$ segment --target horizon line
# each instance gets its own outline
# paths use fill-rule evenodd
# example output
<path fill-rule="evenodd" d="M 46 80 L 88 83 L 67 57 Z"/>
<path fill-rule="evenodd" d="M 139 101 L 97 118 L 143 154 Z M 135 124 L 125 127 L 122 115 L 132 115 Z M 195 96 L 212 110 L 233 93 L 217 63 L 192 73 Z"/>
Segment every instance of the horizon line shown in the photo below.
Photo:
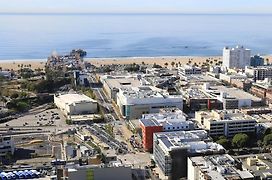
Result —
<path fill-rule="evenodd" d="M 229 12 L 223 13 L 219 13 L 213 12 L 215 13 L 197 12 L 187 12 L 185 13 L 177 12 L 136 12 L 0 12 L 0 15 L 272 15 L 272 13 L 233 13 Z"/>

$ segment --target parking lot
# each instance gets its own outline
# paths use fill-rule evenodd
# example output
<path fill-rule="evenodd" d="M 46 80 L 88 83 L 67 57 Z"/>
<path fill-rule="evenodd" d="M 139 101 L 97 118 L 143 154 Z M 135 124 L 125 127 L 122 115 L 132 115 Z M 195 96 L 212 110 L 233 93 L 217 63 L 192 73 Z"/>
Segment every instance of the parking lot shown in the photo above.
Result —
<path fill-rule="evenodd" d="M 48 109 L 50 110 L 45 110 L 33 111 L 29 113 L 28 113 L 6 123 L 0 124 L 0 131 L 3 130 L 8 130 L 12 131 L 19 130 L 29 130 L 33 129 L 42 131 L 55 132 L 61 130 L 67 129 L 68 126 L 65 121 L 66 118 L 62 115 L 62 112 L 58 109 Z"/>

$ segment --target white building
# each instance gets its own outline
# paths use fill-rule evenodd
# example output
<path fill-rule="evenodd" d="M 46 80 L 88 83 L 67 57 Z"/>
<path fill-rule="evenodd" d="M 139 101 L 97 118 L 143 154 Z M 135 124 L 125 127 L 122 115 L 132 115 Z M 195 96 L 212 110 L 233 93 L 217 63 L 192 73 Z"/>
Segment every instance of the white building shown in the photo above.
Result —
<path fill-rule="evenodd" d="M 215 154 L 225 153 L 225 149 L 220 145 L 211 141 L 207 134 L 206 130 L 195 130 L 193 131 L 183 131 L 165 132 L 155 133 L 153 137 L 154 141 L 153 146 L 153 154 L 155 162 L 162 171 L 164 175 L 171 179 L 178 179 L 183 178 L 187 176 L 187 158 L 191 156 L 200 156 L 208 152 L 212 152 Z"/>
<path fill-rule="evenodd" d="M 198 75 L 202 73 L 202 71 L 200 67 L 192 66 L 188 65 L 184 65 L 184 66 L 178 68 L 178 74 L 184 76 L 193 75 L 198 74 Z"/>
<path fill-rule="evenodd" d="M 14 142 L 12 138 L 9 136 L 4 136 L 0 135 L 0 157 L 3 156 L 7 155 L 9 152 L 12 156 L 14 154 L 15 148 Z"/>
<path fill-rule="evenodd" d="M 239 73 L 231 74 L 226 74 L 220 73 L 219 78 L 220 80 L 225 82 L 232 83 L 232 80 L 239 80 L 243 81 L 241 80 L 246 80 L 247 78 L 248 77 L 244 74 L 237 74 Z"/>
<path fill-rule="evenodd" d="M 223 52 L 223 66 L 224 66 L 228 68 L 239 68 L 244 69 L 245 67 L 250 65 L 251 51 L 250 49 L 247 49 L 242 46 L 237 46 L 234 48 L 224 47 Z"/>
<path fill-rule="evenodd" d="M 182 110 L 183 106 L 183 99 L 181 95 L 170 95 L 167 92 L 155 87 L 151 86 L 142 86 L 138 87 L 122 87 L 117 94 L 117 104 L 120 110 L 121 114 L 127 118 L 128 119 L 137 119 L 141 118 L 142 114 L 155 113 L 160 112 L 158 111 L 162 108 L 171 107 L 176 107 Z"/>
<path fill-rule="evenodd" d="M 254 179 L 254 177 L 250 172 L 246 170 L 239 169 L 236 167 L 239 167 L 237 163 L 230 155 L 226 154 L 222 155 L 214 155 L 208 156 L 192 157 L 188 158 L 188 180 L 212 180 L 241 179 L 245 179 L 249 180 L 250 179 Z"/>
<path fill-rule="evenodd" d="M 261 106 L 264 104 L 263 103 L 262 99 L 252 95 L 252 94 L 246 92 L 237 88 L 224 86 L 220 85 L 221 86 L 210 86 L 209 83 L 205 83 L 203 87 L 203 91 L 206 93 L 210 94 L 210 96 L 215 98 L 222 102 L 223 104 L 223 109 L 230 109 L 247 108 L 252 107 Z"/>
<path fill-rule="evenodd" d="M 85 95 L 81 94 L 71 93 L 67 93 L 69 94 L 63 94 L 55 95 L 54 98 L 54 102 L 57 107 L 67 116 L 76 115 L 90 114 L 97 113 L 97 101 L 92 99 Z"/>
<path fill-rule="evenodd" d="M 237 110 L 212 110 L 211 112 L 203 111 L 199 111 L 195 113 L 195 118 L 198 123 L 205 129 L 208 130 L 210 135 L 213 136 L 221 136 L 232 137 L 236 134 L 241 133 L 255 133 L 256 125 L 257 124 L 256 119 L 249 115 L 245 115 L 245 114 Z"/>
<path fill-rule="evenodd" d="M 194 129 L 194 123 L 191 121 L 187 121 L 185 116 L 183 112 L 181 110 L 177 110 L 173 112 L 156 113 L 148 114 L 143 114 L 141 119 L 139 121 L 145 126 L 158 126 L 156 125 L 162 126 L 164 131 L 171 131 L 186 130 L 190 130 Z"/>

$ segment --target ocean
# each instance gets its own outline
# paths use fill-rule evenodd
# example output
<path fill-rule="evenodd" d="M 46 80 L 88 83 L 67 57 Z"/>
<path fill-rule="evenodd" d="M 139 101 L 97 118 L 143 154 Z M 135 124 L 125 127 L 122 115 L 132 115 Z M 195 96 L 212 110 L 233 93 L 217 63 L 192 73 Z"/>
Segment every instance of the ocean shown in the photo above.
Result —
<path fill-rule="evenodd" d="M 66 53 L 75 48 L 81 48 L 87 51 L 87 57 L 128 57 L 165 56 L 192 56 L 221 55 L 223 46 L 234 46 L 238 44 L 252 49 L 252 53 L 268 54 L 272 54 L 272 35 L 271 31 L 272 27 L 272 15 L 212 15 L 190 14 L 0 14 L 0 60 L 27 59 L 32 59 L 47 58 L 54 50 L 61 54 Z"/>

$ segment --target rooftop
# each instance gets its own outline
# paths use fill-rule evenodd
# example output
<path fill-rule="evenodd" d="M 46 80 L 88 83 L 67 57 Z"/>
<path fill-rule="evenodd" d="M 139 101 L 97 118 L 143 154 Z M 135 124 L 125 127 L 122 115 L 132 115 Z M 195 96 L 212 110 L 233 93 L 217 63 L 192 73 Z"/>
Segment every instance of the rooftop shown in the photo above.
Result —
<path fill-rule="evenodd" d="M 191 86 L 190 88 L 186 89 L 185 88 L 184 95 L 184 96 L 189 98 L 192 99 L 202 99 L 213 98 L 210 95 L 202 91 L 200 86 Z"/>
<path fill-rule="evenodd" d="M 207 156 L 201 157 L 203 156 L 197 157 L 190 157 L 190 159 L 193 163 L 193 166 L 198 167 L 201 172 L 206 175 L 210 177 L 210 179 L 216 179 L 220 180 L 231 179 L 242 179 L 253 178 L 253 175 L 249 172 L 245 170 L 241 171 L 235 167 L 235 161 L 230 155 L 226 154 L 224 155 L 217 155 Z"/>
<path fill-rule="evenodd" d="M 246 170 L 251 172 L 254 176 L 264 178 L 262 179 L 271 178 L 272 176 L 272 158 L 271 154 L 267 153 L 265 154 L 255 154 L 239 156 L 233 157 L 237 160 L 241 162 Z"/>
<path fill-rule="evenodd" d="M 242 112 L 238 110 L 212 110 L 211 112 L 207 111 L 200 111 L 196 112 L 196 114 L 200 114 L 202 116 L 206 119 L 209 119 L 211 121 L 225 121 L 236 120 L 234 121 L 249 120 L 255 121 L 257 120 L 253 117 L 249 115 L 245 114 Z"/>
<path fill-rule="evenodd" d="M 129 76 L 125 77 L 120 77 L 108 78 L 104 80 L 105 82 L 111 89 L 116 88 L 118 89 L 124 86 L 129 86 L 136 87 L 140 86 L 141 83 L 138 78 Z"/>
<path fill-rule="evenodd" d="M 153 86 L 141 86 L 139 87 L 122 87 L 121 89 L 123 93 L 123 95 L 127 97 L 128 98 L 140 99 L 143 98 L 165 98 L 178 97 L 182 97 L 178 95 L 170 95 L 166 92 L 160 89 Z"/>
<path fill-rule="evenodd" d="M 64 94 L 56 95 L 57 98 L 61 99 L 62 102 L 66 104 L 80 103 L 83 102 L 92 102 L 96 103 L 97 101 L 83 94 L 71 93 L 67 93 L 69 94 Z"/>
<path fill-rule="evenodd" d="M 260 100 L 262 99 L 252 95 L 251 94 L 237 88 L 228 87 L 224 86 L 212 86 L 211 89 L 206 90 L 207 92 L 211 92 L 210 93 L 218 96 L 221 93 L 226 93 L 228 95 L 227 98 L 244 99 L 250 99 L 254 101 L 262 101 Z"/>
<path fill-rule="evenodd" d="M 144 124 L 144 126 L 158 126 L 171 125 L 169 126 L 177 125 L 181 125 L 193 123 L 190 121 L 186 121 L 186 118 L 181 110 L 177 110 L 173 112 L 156 113 L 150 114 L 143 114 L 141 120 L 140 118 L 140 122 Z"/>
<path fill-rule="evenodd" d="M 203 83 L 210 82 L 208 83 L 215 84 L 222 84 L 219 79 L 216 78 L 208 75 L 200 74 L 198 75 L 187 75 L 186 77 L 186 81 L 190 84 L 197 85 L 195 84 L 203 85 Z"/>
<path fill-rule="evenodd" d="M 220 150 L 224 151 L 224 148 L 220 145 L 216 143 L 211 142 L 205 130 L 195 130 L 191 131 L 183 131 L 165 132 L 155 133 L 154 136 L 154 140 L 156 139 L 159 143 L 166 153 L 174 149 L 182 148 L 186 148 L 189 152 L 194 153 L 201 153 L 209 151 L 219 152 Z"/>

